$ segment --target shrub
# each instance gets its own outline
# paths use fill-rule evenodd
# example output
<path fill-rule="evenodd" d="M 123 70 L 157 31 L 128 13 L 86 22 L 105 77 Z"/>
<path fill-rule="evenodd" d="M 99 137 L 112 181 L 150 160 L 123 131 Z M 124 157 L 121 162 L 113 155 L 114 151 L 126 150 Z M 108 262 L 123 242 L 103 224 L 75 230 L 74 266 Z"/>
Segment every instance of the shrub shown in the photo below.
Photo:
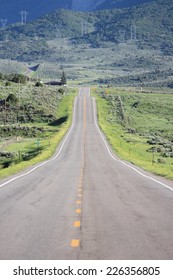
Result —
<path fill-rule="evenodd" d="M 59 93 L 63 95 L 65 91 L 64 89 L 60 88 L 58 91 Z"/>
<path fill-rule="evenodd" d="M 15 94 L 11 93 L 11 95 L 10 93 L 6 100 L 8 103 L 15 105 L 18 103 L 18 99 Z"/>
<path fill-rule="evenodd" d="M 8 80 L 15 83 L 19 83 L 24 84 L 29 80 L 27 76 L 20 74 L 12 74 L 8 76 Z"/>
<path fill-rule="evenodd" d="M 5 86 L 11 86 L 11 82 L 10 81 L 6 81 Z"/>
<path fill-rule="evenodd" d="M 35 85 L 37 87 L 43 87 L 43 83 L 41 81 L 37 81 Z"/>

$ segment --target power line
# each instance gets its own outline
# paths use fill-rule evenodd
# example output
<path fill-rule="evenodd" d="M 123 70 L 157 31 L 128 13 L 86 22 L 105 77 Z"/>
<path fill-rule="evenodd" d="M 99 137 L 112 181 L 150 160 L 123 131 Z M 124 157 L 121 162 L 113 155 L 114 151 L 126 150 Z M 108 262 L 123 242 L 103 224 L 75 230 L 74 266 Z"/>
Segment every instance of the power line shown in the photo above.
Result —
<path fill-rule="evenodd" d="M 125 32 L 126 34 L 125 30 L 119 30 L 119 40 L 121 43 L 125 42 Z"/>
<path fill-rule="evenodd" d="M 21 18 L 21 23 L 22 25 L 26 23 L 28 12 L 26 11 L 22 11 L 20 12 Z"/>
<path fill-rule="evenodd" d="M 81 34 L 83 37 L 86 33 L 87 35 L 88 29 L 88 23 L 86 21 L 82 21 L 82 29 Z"/>
<path fill-rule="evenodd" d="M 3 29 L 6 25 L 7 21 L 7 20 L 8 19 L 1 19 L 1 24 Z"/>
<path fill-rule="evenodd" d="M 137 39 L 136 32 L 136 28 L 137 30 L 136 25 L 132 25 L 131 28 L 131 41 L 132 41 Z"/>

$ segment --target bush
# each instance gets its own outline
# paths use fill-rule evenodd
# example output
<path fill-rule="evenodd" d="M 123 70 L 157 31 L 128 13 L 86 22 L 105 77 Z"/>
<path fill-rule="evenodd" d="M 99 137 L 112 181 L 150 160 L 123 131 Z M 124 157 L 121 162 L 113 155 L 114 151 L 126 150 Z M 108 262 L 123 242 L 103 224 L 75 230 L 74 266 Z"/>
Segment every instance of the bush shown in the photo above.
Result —
<path fill-rule="evenodd" d="M 6 100 L 8 103 L 15 105 L 18 103 L 18 99 L 15 94 L 11 93 L 11 95 L 10 93 Z"/>
<path fill-rule="evenodd" d="M 6 81 L 5 86 L 11 86 L 11 82 L 10 81 Z"/>
<path fill-rule="evenodd" d="M 63 95 L 65 91 L 64 89 L 60 88 L 58 91 L 59 93 Z"/>
<path fill-rule="evenodd" d="M 165 164 L 166 162 L 164 159 L 160 158 L 158 158 L 158 163 Z"/>
<path fill-rule="evenodd" d="M 7 79 L 9 79 L 7 80 L 15 83 L 19 83 L 24 84 L 30 79 L 28 77 L 21 74 L 13 74 L 9 75 Z"/>
<path fill-rule="evenodd" d="M 43 87 L 43 83 L 41 81 L 37 81 L 35 85 L 37 87 Z"/>
<path fill-rule="evenodd" d="M 12 158 L 16 155 L 15 154 L 10 152 L 4 151 L 0 151 L 0 158 Z"/>
<path fill-rule="evenodd" d="M 1 72 L 0 74 L 0 80 L 3 80 L 4 78 L 4 76 Z"/>

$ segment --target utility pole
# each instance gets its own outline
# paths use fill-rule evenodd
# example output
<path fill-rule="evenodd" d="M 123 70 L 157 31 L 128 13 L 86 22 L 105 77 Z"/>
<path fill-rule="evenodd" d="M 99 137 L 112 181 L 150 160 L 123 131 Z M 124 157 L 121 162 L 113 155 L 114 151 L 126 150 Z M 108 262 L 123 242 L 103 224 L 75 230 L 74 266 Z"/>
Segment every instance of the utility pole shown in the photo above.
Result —
<path fill-rule="evenodd" d="M 8 19 L 1 19 L 1 24 L 3 29 L 6 25 L 7 21 L 7 20 Z"/>
<path fill-rule="evenodd" d="M 55 37 L 57 38 L 61 38 L 62 36 L 62 30 L 61 32 L 62 28 L 62 25 L 58 25 L 60 26 L 56 26 L 55 31 Z"/>
<path fill-rule="evenodd" d="M 125 41 L 125 30 L 119 30 L 119 39 L 121 43 L 124 43 Z"/>
<path fill-rule="evenodd" d="M 28 12 L 26 11 L 22 11 L 20 12 L 21 18 L 21 23 L 22 25 L 26 23 Z"/>
<path fill-rule="evenodd" d="M 84 34 L 84 22 L 82 20 L 81 33 L 82 38 Z"/>
<path fill-rule="evenodd" d="M 86 21 L 82 21 L 82 33 L 81 31 L 82 38 L 86 33 L 87 35 L 87 22 Z"/>
<path fill-rule="evenodd" d="M 6 34 L 5 37 L 4 41 L 5 39 L 5 43 L 6 42 L 10 41 L 9 40 L 8 34 Z"/>
<path fill-rule="evenodd" d="M 137 36 L 136 35 L 136 25 L 132 25 L 131 28 L 131 41 L 132 41 L 136 40 Z"/>
<path fill-rule="evenodd" d="M 84 21 L 84 34 L 87 34 L 87 23 L 88 22 Z"/>

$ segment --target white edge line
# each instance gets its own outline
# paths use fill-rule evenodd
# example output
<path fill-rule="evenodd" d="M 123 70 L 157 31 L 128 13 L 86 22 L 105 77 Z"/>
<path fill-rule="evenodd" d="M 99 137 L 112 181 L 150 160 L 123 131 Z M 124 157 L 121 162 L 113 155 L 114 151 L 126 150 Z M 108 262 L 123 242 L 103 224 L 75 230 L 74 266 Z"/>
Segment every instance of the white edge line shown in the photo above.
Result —
<path fill-rule="evenodd" d="M 9 184 L 14 181 L 21 178 L 26 176 L 30 174 L 36 170 L 37 169 L 50 162 L 54 161 L 60 154 L 66 142 L 72 131 L 74 126 L 74 122 L 76 113 L 76 97 L 75 99 L 73 113 L 73 121 L 70 129 L 61 145 L 61 147 L 56 155 L 52 158 L 36 166 L 27 172 L 18 176 L 15 177 L 7 181 L 0 185 L 0 188 L 4 187 L 5 185 Z"/>
<path fill-rule="evenodd" d="M 95 99 L 93 97 L 93 103 L 94 117 L 94 122 L 97 129 L 104 143 L 109 154 L 114 161 L 118 161 L 117 160 L 112 154 L 103 136 L 101 132 L 99 127 L 98 126 L 96 119 L 96 114 L 95 101 L 94 103 Z"/>
<path fill-rule="evenodd" d="M 94 118 L 94 122 L 97 129 L 104 143 L 109 154 L 114 161 L 117 161 L 131 169 L 136 172 L 142 176 L 155 182 L 156 183 L 157 183 L 172 191 L 173 191 L 173 188 L 153 178 L 144 174 L 138 170 L 134 167 L 133 167 L 119 159 L 116 159 L 112 154 L 109 147 L 108 146 L 101 132 L 99 127 L 98 126 L 96 119 L 96 110 L 95 99 L 93 96 L 93 102 Z"/>

